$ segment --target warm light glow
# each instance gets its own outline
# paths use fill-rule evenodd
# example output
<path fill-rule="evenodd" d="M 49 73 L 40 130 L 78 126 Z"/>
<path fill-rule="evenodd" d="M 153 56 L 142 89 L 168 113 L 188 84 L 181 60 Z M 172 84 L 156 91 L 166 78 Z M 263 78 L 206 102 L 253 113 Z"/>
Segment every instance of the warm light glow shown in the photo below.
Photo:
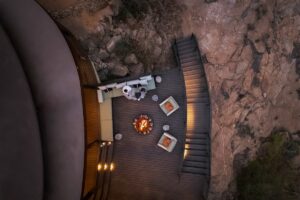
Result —
<path fill-rule="evenodd" d="M 107 170 L 108 166 L 107 164 L 104 164 L 104 170 Z"/>
<path fill-rule="evenodd" d="M 110 167 L 110 171 L 113 171 L 115 167 L 113 162 L 112 164 L 111 162 Z"/>
<path fill-rule="evenodd" d="M 146 134 L 150 133 L 152 130 L 153 124 L 151 119 L 146 115 L 140 115 L 139 117 L 135 119 L 133 123 L 134 127 L 138 133 L 141 133 L 145 135 Z"/>
<path fill-rule="evenodd" d="M 111 145 L 113 143 L 109 142 L 108 141 L 108 145 Z"/>
<path fill-rule="evenodd" d="M 195 110 L 193 105 L 189 105 L 188 103 L 187 108 L 187 129 L 190 130 L 194 130 L 195 128 Z"/>
<path fill-rule="evenodd" d="M 97 167 L 98 171 L 101 171 L 102 167 L 102 164 L 100 162 Z"/>
<path fill-rule="evenodd" d="M 100 146 L 101 147 L 103 147 L 107 144 L 104 142 L 102 142 Z"/>
<path fill-rule="evenodd" d="M 185 149 L 184 152 L 184 159 L 185 159 L 188 153 L 188 150 Z"/>

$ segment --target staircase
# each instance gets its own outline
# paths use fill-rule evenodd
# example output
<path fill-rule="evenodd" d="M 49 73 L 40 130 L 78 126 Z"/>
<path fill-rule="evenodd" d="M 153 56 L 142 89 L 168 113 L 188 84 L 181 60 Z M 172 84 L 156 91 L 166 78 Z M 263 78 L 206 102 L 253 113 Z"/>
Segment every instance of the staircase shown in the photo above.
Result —
<path fill-rule="evenodd" d="M 187 122 L 185 142 L 182 171 L 184 173 L 190 173 L 203 176 L 209 178 L 210 174 L 210 126 L 211 122 L 210 105 L 210 101 L 208 87 L 200 52 L 197 41 L 194 35 L 192 36 L 176 40 L 173 46 L 174 51 L 178 65 L 182 69 L 185 82 L 187 109 Z"/>
<path fill-rule="evenodd" d="M 112 163 L 113 155 L 113 143 L 111 142 L 102 142 L 100 145 L 100 152 L 98 166 L 97 165 L 98 171 L 97 190 L 95 198 L 95 200 L 107 200 L 108 198 L 110 183 L 110 178 L 115 166 L 113 162 Z"/>

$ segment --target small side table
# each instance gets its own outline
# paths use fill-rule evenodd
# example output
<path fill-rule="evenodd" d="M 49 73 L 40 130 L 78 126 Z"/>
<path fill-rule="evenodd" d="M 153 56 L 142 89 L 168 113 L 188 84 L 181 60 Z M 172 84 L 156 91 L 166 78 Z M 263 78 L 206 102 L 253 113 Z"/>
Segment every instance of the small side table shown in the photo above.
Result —
<path fill-rule="evenodd" d="M 162 81 L 162 77 L 160 76 L 156 76 L 155 79 L 156 83 L 161 83 Z"/>
<path fill-rule="evenodd" d="M 167 132 L 168 131 L 170 130 L 170 126 L 166 124 L 164 125 L 163 126 L 163 130 Z"/>
<path fill-rule="evenodd" d="M 122 135 L 121 133 L 117 133 L 115 136 L 116 141 L 117 140 L 121 140 L 123 136 Z"/>
<path fill-rule="evenodd" d="M 158 94 L 157 96 L 156 94 L 152 96 L 152 100 L 156 102 L 158 101 Z"/>

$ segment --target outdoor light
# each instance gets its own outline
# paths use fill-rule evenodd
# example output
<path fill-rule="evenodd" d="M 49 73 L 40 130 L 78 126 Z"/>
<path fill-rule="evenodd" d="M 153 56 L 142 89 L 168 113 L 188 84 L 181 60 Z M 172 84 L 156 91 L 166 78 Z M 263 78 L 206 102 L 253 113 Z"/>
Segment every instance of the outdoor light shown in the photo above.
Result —
<path fill-rule="evenodd" d="M 188 152 L 185 148 L 184 153 L 184 159 L 185 159 L 188 153 Z"/>
<path fill-rule="evenodd" d="M 114 163 L 111 163 L 110 166 L 110 171 L 113 171 L 114 169 Z"/>
<path fill-rule="evenodd" d="M 108 166 L 107 164 L 104 164 L 104 170 L 107 170 Z"/>
<path fill-rule="evenodd" d="M 97 167 L 98 171 L 101 171 L 102 167 L 101 163 L 99 163 Z"/>
<path fill-rule="evenodd" d="M 101 147 L 103 147 L 107 144 L 104 142 L 102 142 L 100 146 Z"/>

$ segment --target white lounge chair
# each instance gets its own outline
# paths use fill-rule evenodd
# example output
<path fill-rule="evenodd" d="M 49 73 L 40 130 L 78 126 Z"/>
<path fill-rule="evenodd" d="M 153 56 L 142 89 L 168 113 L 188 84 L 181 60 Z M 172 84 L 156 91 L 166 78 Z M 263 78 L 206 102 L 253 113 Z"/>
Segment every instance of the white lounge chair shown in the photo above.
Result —
<path fill-rule="evenodd" d="M 160 139 L 157 145 L 165 150 L 169 152 L 172 152 L 176 145 L 177 141 L 177 139 L 171 135 L 167 133 L 163 133 L 163 134 Z M 167 139 L 171 141 L 168 141 L 168 143 L 166 143 L 163 141 Z M 169 145 L 166 145 L 167 144 Z"/>

